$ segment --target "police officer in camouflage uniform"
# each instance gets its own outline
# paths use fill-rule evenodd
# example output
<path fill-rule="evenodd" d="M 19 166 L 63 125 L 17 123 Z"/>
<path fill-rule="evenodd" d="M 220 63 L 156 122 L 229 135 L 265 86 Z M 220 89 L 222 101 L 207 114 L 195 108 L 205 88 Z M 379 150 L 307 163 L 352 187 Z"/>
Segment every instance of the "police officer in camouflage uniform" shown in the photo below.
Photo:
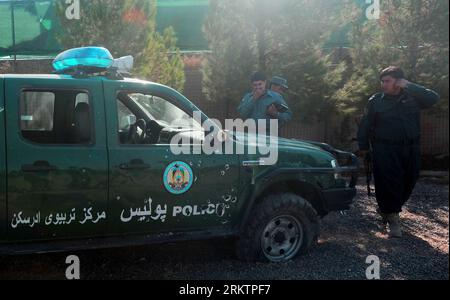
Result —
<path fill-rule="evenodd" d="M 254 119 L 258 124 L 258 120 L 266 120 L 267 128 L 267 133 L 269 133 L 269 124 L 271 119 L 278 119 L 280 127 L 292 119 L 292 113 L 287 104 L 281 95 L 266 88 L 266 78 L 264 74 L 259 72 L 257 72 L 252 75 L 251 80 L 253 91 L 245 95 L 241 102 L 240 106 L 238 108 L 238 112 L 243 119 Z"/>
<path fill-rule="evenodd" d="M 374 175 L 376 190 L 376 196 L 379 208 L 379 212 L 383 219 L 385 225 L 389 225 L 389 233 L 390 237 L 398 238 L 402 237 L 402 233 L 399 216 L 403 206 L 409 199 L 419 177 L 420 163 L 421 110 L 429 108 L 438 102 L 440 98 L 437 93 L 424 87 L 410 82 L 405 79 L 404 73 L 399 67 L 390 67 L 382 71 L 380 76 L 383 92 L 377 94 L 370 98 L 367 108 L 358 132 L 358 141 L 361 155 L 366 155 L 372 145 L 373 155 Z"/>

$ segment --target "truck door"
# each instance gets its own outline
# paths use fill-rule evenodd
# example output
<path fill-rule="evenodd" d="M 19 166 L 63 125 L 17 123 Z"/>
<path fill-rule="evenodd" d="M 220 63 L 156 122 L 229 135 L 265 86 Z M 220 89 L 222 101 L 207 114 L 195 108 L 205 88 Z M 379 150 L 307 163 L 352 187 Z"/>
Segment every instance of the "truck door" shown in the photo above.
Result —
<path fill-rule="evenodd" d="M 239 181 L 238 156 L 194 154 L 176 154 L 171 151 L 170 131 L 174 128 L 186 128 L 188 135 L 192 122 L 192 109 L 185 98 L 167 88 L 157 85 L 131 83 L 121 84 L 112 81 L 105 83 L 105 96 L 109 129 L 108 135 L 110 166 L 110 207 L 115 219 L 112 230 L 116 233 L 153 233 L 178 231 L 199 231 L 216 227 L 223 228 L 224 224 L 232 225 L 235 216 L 237 201 L 237 188 Z M 147 127 L 146 139 L 141 140 L 143 127 Z M 192 144 L 200 143 L 192 140 Z"/>
<path fill-rule="evenodd" d="M 108 165 L 107 158 L 105 120 L 101 80 L 95 78 L 86 80 L 64 79 L 55 76 L 50 78 L 24 78 L 6 79 L 7 141 L 8 173 L 8 229 L 9 239 L 14 241 L 25 240 L 39 240 L 97 236 L 105 233 L 107 228 L 107 171 Z"/>

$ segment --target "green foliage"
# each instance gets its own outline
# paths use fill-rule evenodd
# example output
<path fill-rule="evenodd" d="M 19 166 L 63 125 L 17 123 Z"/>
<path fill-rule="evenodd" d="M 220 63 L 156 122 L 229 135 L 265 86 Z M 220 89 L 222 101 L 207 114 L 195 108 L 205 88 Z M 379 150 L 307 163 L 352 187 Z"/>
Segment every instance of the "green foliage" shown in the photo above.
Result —
<path fill-rule="evenodd" d="M 306 121 L 329 114 L 334 108 L 330 98 L 332 94 L 334 81 L 329 79 L 330 64 L 318 50 L 318 46 L 325 41 L 334 24 L 333 13 L 338 1 L 322 0 L 313 1 L 303 0 L 280 0 L 276 1 L 260 0 L 232 0 L 228 1 L 212 0 L 210 4 L 210 11 L 204 30 L 212 52 L 207 57 L 204 69 L 204 88 L 209 100 L 227 103 L 228 110 L 227 115 L 234 112 L 243 95 L 251 89 L 249 79 L 252 72 L 258 70 L 265 71 L 268 76 L 281 75 L 288 79 L 291 93 L 289 103 L 293 108 L 296 116 Z"/>
<path fill-rule="evenodd" d="M 335 96 L 339 109 L 345 113 L 360 112 L 367 103 L 368 98 L 379 90 L 379 71 L 390 65 L 396 65 L 402 67 L 406 72 L 408 79 L 433 89 L 440 93 L 442 101 L 433 111 L 448 110 L 449 38 L 449 2 L 440 0 L 386 0 L 381 2 L 382 6 L 381 19 L 377 21 L 368 21 L 360 24 L 357 19 L 353 19 L 353 29 L 350 34 L 353 46 L 350 50 L 351 62 L 348 66 L 344 86 L 336 92 Z M 357 7 L 349 7 L 347 18 L 363 14 Z"/>
<path fill-rule="evenodd" d="M 115 57 L 132 54 L 137 54 L 145 48 L 148 34 L 154 31 L 155 27 L 154 21 L 156 10 L 154 1 L 142 0 L 80 0 L 80 20 L 68 20 L 66 17 L 67 4 L 63 1 L 55 1 L 56 11 L 61 25 L 61 29 L 57 36 L 64 48 L 69 48 L 93 45 L 100 45 L 108 48 Z"/>
<path fill-rule="evenodd" d="M 143 78 L 169 86 L 179 91 L 183 90 L 185 80 L 184 69 L 184 65 L 179 51 L 176 47 L 177 40 L 173 29 L 170 27 L 164 31 L 163 36 L 157 32 L 150 34 L 148 42 L 143 54 L 138 62 L 139 68 L 138 66 L 137 73 Z"/>
<path fill-rule="evenodd" d="M 64 48 L 70 48 L 86 46 L 103 46 L 110 50 L 114 58 L 126 55 L 133 55 L 136 59 L 135 72 L 144 78 L 168 85 L 181 90 L 184 84 L 184 67 L 180 53 L 176 46 L 176 39 L 174 31 L 170 28 L 166 29 L 162 35 L 157 32 L 155 23 L 156 13 L 156 0 L 80 0 L 81 20 L 67 20 L 66 15 L 67 4 L 63 1 L 55 1 L 56 11 L 62 27 L 57 37 Z"/>
<path fill-rule="evenodd" d="M 255 70 L 263 70 L 269 75 L 281 75 L 288 79 L 291 87 L 289 101 L 297 117 L 303 121 L 326 118 L 331 115 L 360 113 L 365 106 L 369 97 L 379 91 L 379 71 L 390 65 L 398 65 L 404 69 L 410 80 L 434 89 L 440 93 L 443 99 L 435 110 L 448 110 L 448 1 L 436 0 L 381 0 L 381 20 L 364 20 L 366 6 L 354 6 L 355 1 L 259 0 L 232 0 L 228 1 L 212 0 L 208 19 L 204 29 L 211 50 L 204 67 L 204 88 L 210 100 L 227 103 L 229 113 L 233 112 L 243 94 L 250 89 L 248 76 Z M 351 29 L 350 35 L 351 49 L 340 49 L 344 54 L 339 57 L 325 56 L 326 51 L 322 47 L 332 33 L 339 29 L 338 25 Z"/>
<path fill-rule="evenodd" d="M 256 62 L 256 58 L 252 49 L 254 42 L 254 33 L 248 25 L 245 15 L 250 13 L 252 7 L 249 1 L 239 1 L 235 0 L 229 1 L 212 0 L 210 4 L 209 14 L 205 23 L 204 28 L 205 36 L 208 41 L 211 52 L 206 57 L 203 70 L 204 76 L 204 80 L 203 84 L 205 93 L 210 100 L 225 103 L 227 108 L 226 116 L 229 116 L 238 102 L 249 88 L 250 74 L 255 70 Z"/>

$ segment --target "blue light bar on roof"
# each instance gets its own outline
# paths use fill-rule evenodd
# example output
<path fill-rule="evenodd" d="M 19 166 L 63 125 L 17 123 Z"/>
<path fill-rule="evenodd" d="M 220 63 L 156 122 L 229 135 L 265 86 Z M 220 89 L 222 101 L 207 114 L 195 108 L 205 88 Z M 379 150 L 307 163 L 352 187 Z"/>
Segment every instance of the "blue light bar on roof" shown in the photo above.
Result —
<path fill-rule="evenodd" d="M 106 69 L 112 66 L 113 62 L 113 58 L 111 54 L 107 49 L 100 47 L 85 47 L 81 48 L 77 48 L 71 49 L 61 53 L 54 59 L 53 64 L 53 68 L 58 72 L 62 72 L 69 69 L 77 67 L 85 67 L 104 68 Z"/>

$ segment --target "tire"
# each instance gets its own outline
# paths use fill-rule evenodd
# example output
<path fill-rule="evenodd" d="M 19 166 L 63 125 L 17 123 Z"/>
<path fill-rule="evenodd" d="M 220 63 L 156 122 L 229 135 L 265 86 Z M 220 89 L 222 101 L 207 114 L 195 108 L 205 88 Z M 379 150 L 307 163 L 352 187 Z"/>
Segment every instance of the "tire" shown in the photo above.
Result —
<path fill-rule="evenodd" d="M 288 261 L 305 252 L 316 242 L 320 232 L 320 221 L 317 213 L 308 201 L 297 195 L 289 193 L 269 195 L 259 204 L 255 208 L 254 214 L 249 220 L 240 236 L 236 242 L 236 254 L 239 259 L 245 261 L 282 262 Z"/>

